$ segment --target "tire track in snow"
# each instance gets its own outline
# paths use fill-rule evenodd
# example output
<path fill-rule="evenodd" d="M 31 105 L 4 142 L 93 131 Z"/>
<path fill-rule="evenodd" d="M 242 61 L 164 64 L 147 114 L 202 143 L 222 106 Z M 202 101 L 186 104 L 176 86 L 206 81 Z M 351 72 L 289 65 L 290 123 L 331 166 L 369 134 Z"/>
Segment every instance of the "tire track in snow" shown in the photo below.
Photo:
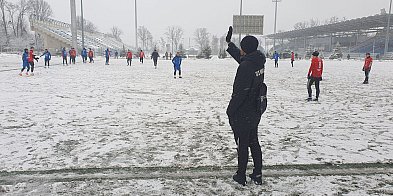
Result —
<path fill-rule="evenodd" d="M 9 184 L 14 184 L 24 182 L 68 182 L 75 181 L 98 180 L 120 180 L 143 179 L 155 179 L 159 178 L 168 179 L 188 179 L 211 178 L 230 178 L 237 169 L 233 166 L 225 166 L 221 167 L 215 166 L 202 166 L 200 167 L 187 168 L 177 167 L 123 167 L 101 168 L 77 168 L 53 170 L 21 171 L 13 171 L 9 172 L 5 171 L 0 171 L 0 184 L 4 185 Z M 358 175 L 363 176 L 379 174 L 386 174 L 393 175 L 393 163 L 351 163 L 338 165 L 326 164 L 292 165 L 277 165 L 265 166 L 263 170 L 264 177 L 281 177 L 324 176 L 343 176 Z"/>

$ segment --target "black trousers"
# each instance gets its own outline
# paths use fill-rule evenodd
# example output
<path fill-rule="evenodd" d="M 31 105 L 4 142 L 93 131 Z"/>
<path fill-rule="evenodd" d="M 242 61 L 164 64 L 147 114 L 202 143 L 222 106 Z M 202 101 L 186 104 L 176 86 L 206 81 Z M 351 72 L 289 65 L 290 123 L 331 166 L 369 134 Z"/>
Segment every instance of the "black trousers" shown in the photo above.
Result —
<path fill-rule="evenodd" d="M 154 66 L 157 66 L 158 59 L 154 59 L 153 57 Z"/>
<path fill-rule="evenodd" d="M 275 60 L 275 67 L 278 67 L 278 60 Z"/>
<path fill-rule="evenodd" d="M 365 72 L 365 82 L 368 82 L 369 76 L 369 74 L 371 70 L 370 69 L 368 70 L 363 71 Z"/>
<path fill-rule="evenodd" d="M 127 64 L 131 66 L 132 60 L 131 58 L 127 58 Z"/>
<path fill-rule="evenodd" d="M 308 95 L 310 99 L 312 96 L 312 91 L 311 87 L 315 82 L 316 94 L 316 98 L 319 98 L 320 90 L 320 89 L 319 85 L 321 80 L 319 79 L 321 78 L 317 78 L 311 77 L 308 81 L 307 85 Z"/>
<path fill-rule="evenodd" d="M 139 59 L 141 60 L 140 61 L 143 65 L 144 58 L 142 57 Z"/>
<path fill-rule="evenodd" d="M 90 61 L 89 60 L 90 63 L 94 62 L 93 57 L 89 57 L 89 59 Z"/>
<path fill-rule="evenodd" d="M 258 138 L 258 125 L 261 118 L 259 114 L 259 117 L 255 116 L 249 119 L 252 123 L 253 127 L 249 124 L 244 124 L 236 122 L 237 121 L 230 117 L 230 122 L 232 130 L 234 134 L 234 138 L 237 145 L 238 161 L 238 167 L 237 174 L 244 176 L 246 175 L 246 172 L 249 154 L 249 148 L 250 148 L 253 161 L 254 164 L 253 173 L 257 175 L 262 174 L 262 153 Z"/>
<path fill-rule="evenodd" d="M 63 57 L 63 66 L 64 64 L 64 63 L 68 65 L 67 58 L 68 57 Z"/>
<path fill-rule="evenodd" d="M 48 66 L 49 68 L 49 63 L 50 65 L 49 60 L 45 60 L 45 66 Z"/>
<path fill-rule="evenodd" d="M 174 72 L 174 76 L 176 76 L 176 74 L 177 70 L 175 68 Z M 181 69 L 179 69 L 178 72 L 179 72 L 179 76 L 181 76 Z"/>
<path fill-rule="evenodd" d="M 26 68 L 27 67 L 27 72 L 31 71 L 30 70 L 30 65 L 26 65 L 28 66 L 24 66 L 23 67 L 21 70 L 22 73 Z"/>
<path fill-rule="evenodd" d="M 32 74 L 34 71 L 34 61 L 30 62 L 29 62 L 31 69 Z"/>

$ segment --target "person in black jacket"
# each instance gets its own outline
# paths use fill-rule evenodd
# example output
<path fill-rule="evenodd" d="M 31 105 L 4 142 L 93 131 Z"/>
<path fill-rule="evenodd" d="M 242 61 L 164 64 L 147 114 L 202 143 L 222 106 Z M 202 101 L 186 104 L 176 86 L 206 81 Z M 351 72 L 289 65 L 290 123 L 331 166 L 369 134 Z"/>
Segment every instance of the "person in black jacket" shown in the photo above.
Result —
<path fill-rule="evenodd" d="M 258 50 L 259 42 L 254 36 L 245 36 L 240 43 L 241 49 L 231 42 L 232 28 L 230 26 L 226 39 L 228 46 L 227 52 L 239 63 L 233 86 L 233 91 L 231 99 L 227 109 L 227 114 L 229 118 L 229 122 L 233 131 L 236 144 L 237 144 L 238 162 L 238 169 L 236 173 L 232 178 L 241 185 L 246 185 L 246 171 L 248 159 L 248 148 L 250 148 L 254 166 L 253 173 L 249 175 L 249 176 L 255 184 L 260 185 L 262 184 L 262 156 L 261 147 L 258 140 L 258 125 L 260 121 L 262 113 L 265 111 L 267 105 L 266 94 L 267 88 L 264 82 L 264 71 L 266 59 L 265 55 Z"/>
<path fill-rule="evenodd" d="M 151 55 L 151 59 L 152 57 L 154 64 L 156 70 L 157 67 L 157 63 L 159 55 L 156 49 L 155 49 Z"/>

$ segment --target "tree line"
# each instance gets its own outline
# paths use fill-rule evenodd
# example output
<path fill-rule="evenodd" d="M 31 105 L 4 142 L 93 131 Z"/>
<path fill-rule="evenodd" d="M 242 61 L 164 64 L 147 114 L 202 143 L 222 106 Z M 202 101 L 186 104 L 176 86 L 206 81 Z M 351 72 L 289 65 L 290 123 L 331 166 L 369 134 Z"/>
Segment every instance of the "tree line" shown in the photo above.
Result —
<path fill-rule="evenodd" d="M 321 25 L 325 25 L 332 24 L 344 21 L 347 19 L 345 17 L 341 19 L 339 17 L 335 16 L 332 17 L 321 22 L 319 19 L 315 19 L 313 18 L 308 21 L 305 21 L 299 22 L 294 25 L 294 29 L 297 30 L 313 27 L 319 26 Z"/>
<path fill-rule="evenodd" d="M 167 44 L 171 45 L 170 46 L 170 52 L 174 52 L 178 51 L 182 53 L 184 50 L 184 34 L 184 30 L 179 26 L 171 26 L 167 27 L 163 37 L 161 37 L 158 39 L 154 39 L 151 32 L 144 26 L 139 26 L 137 32 L 138 40 L 140 47 L 146 50 L 160 49 L 162 51 L 166 51 Z M 219 54 L 219 52 L 225 48 L 226 44 L 224 34 L 220 38 L 215 35 L 211 35 L 206 28 L 197 28 L 194 33 L 193 38 L 199 50 L 199 55 L 202 55 L 204 57 L 208 57 L 212 54 Z"/>
<path fill-rule="evenodd" d="M 53 12 L 50 6 L 46 1 L 42 0 L 20 0 L 15 3 L 9 2 L 5 0 L 0 0 L 1 29 L 5 36 L 6 42 L 7 45 L 12 37 L 19 38 L 25 36 L 29 31 L 27 18 L 32 17 L 37 19 L 42 20 L 46 19 L 52 16 Z"/>
<path fill-rule="evenodd" d="M 10 41 L 20 38 L 25 38 L 25 40 L 30 40 L 33 35 L 30 32 L 28 19 L 33 18 L 39 20 L 46 20 L 53 16 L 53 11 L 49 3 L 44 0 L 20 0 L 15 3 L 10 2 L 6 0 L 0 0 L 0 32 L 5 35 L 0 37 L 3 45 L 9 45 Z M 171 51 L 180 51 L 184 50 L 183 40 L 184 30 L 178 26 L 168 26 L 164 35 L 164 36 L 154 40 L 152 34 L 145 26 L 139 26 L 137 30 L 137 36 L 140 47 L 146 50 L 161 49 L 162 51 L 166 50 L 166 45 L 170 43 Z M 218 54 L 220 49 L 225 48 L 225 38 L 223 34 L 220 38 L 214 34 L 212 37 L 206 28 L 197 28 L 194 33 L 193 41 L 195 41 L 200 52 Z M 120 41 L 124 31 L 114 25 L 107 34 Z M 83 23 L 85 32 L 95 33 L 99 31 L 94 23 L 85 19 L 84 19 Z M 80 31 L 82 28 L 82 24 L 81 17 L 77 15 L 77 27 Z"/>

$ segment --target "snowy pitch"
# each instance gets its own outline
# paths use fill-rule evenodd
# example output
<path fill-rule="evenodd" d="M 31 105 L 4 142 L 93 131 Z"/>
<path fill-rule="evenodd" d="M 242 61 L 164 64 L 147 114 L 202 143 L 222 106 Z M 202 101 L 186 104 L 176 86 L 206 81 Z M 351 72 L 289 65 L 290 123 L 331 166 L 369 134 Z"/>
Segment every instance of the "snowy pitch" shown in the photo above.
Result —
<path fill-rule="evenodd" d="M 41 59 L 33 77 L 19 76 L 19 70 L 8 70 L 20 67 L 20 56 L 0 55 L 0 171 L 25 171 L 84 168 L 133 167 L 164 167 L 235 166 L 237 160 L 234 140 L 225 111 L 230 98 L 237 65 L 233 59 L 183 60 L 182 71 L 183 79 L 173 79 L 173 67 L 170 61 L 159 60 L 158 69 L 154 69 L 153 62 L 148 58 L 142 65 L 135 58 L 129 68 L 125 59 L 112 59 L 109 66 L 104 65 L 104 61 L 99 59 L 93 64 L 59 65 L 60 59 L 54 58 L 52 67 L 45 70 Z M 288 61 L 281 61 L 278 69 L 274 67 L 274 62 L 267 60 L 265 78 L 268 87 L 268 108 L 259 126 L 259 136 L 262 146 L 264 165 L 294 164 L 393 163 L 393 63 L 375 61 L 370 76 L 370 84 L 363 85 L 362 61 L 325 61 L 324 71 L 319 102 L 307 102 L 306 77 L 309 65 L 309 61 L 296 61 L 293 69 Z M 136 194 L 148 193 L 183 194 L 171 180 L 151 180 L 155 187 L 149 187 L 144 180 L 133 180 L 138 182 L 117 181 L 112 194 L 122 194 L 134 190 Z M 234 189 L 231 180 L 200 179 L 181 183 L 194 188 L 196 194 L 207 186 L 211 191 L 203 194 L 260 193 L 255 186 L 250 189 Z M 336 181 L 340 177 L 318 178 L 313 185 L 309 184 L 310 179 L 300 178 L 301 182 L 308 185 L 298 187 L 298 193 L 315 193 L 310 191 L 317 186 L 326 187 L 325 194 L 337 193 L 337 186 L 318 185 L 317 181 Z M 298 178 L 270 179 L 275 184 L 264 191 L 281 190 L 284 194 L 288 190 L 295 194 Z M 354 181 L 371 180 L 374 184 L 383 177 L 392 187 L 393 176 L 360 177 Z M 0 191 L 18 193 L 19 188 L 4 186 Z M 140 185 L 140 189 L 123 188 L 130 183 Z M 53 189 L 53 185 L 44 185 L 41 190 Z M 366 194 L 355 188 L 353 194 Z M 58 185 L 65 189 L 70 185 L 66 183 Z M 93 190 L 100 190 L 98 184 Z M 294 189 L 287 189 L 292 184 Z"/>

